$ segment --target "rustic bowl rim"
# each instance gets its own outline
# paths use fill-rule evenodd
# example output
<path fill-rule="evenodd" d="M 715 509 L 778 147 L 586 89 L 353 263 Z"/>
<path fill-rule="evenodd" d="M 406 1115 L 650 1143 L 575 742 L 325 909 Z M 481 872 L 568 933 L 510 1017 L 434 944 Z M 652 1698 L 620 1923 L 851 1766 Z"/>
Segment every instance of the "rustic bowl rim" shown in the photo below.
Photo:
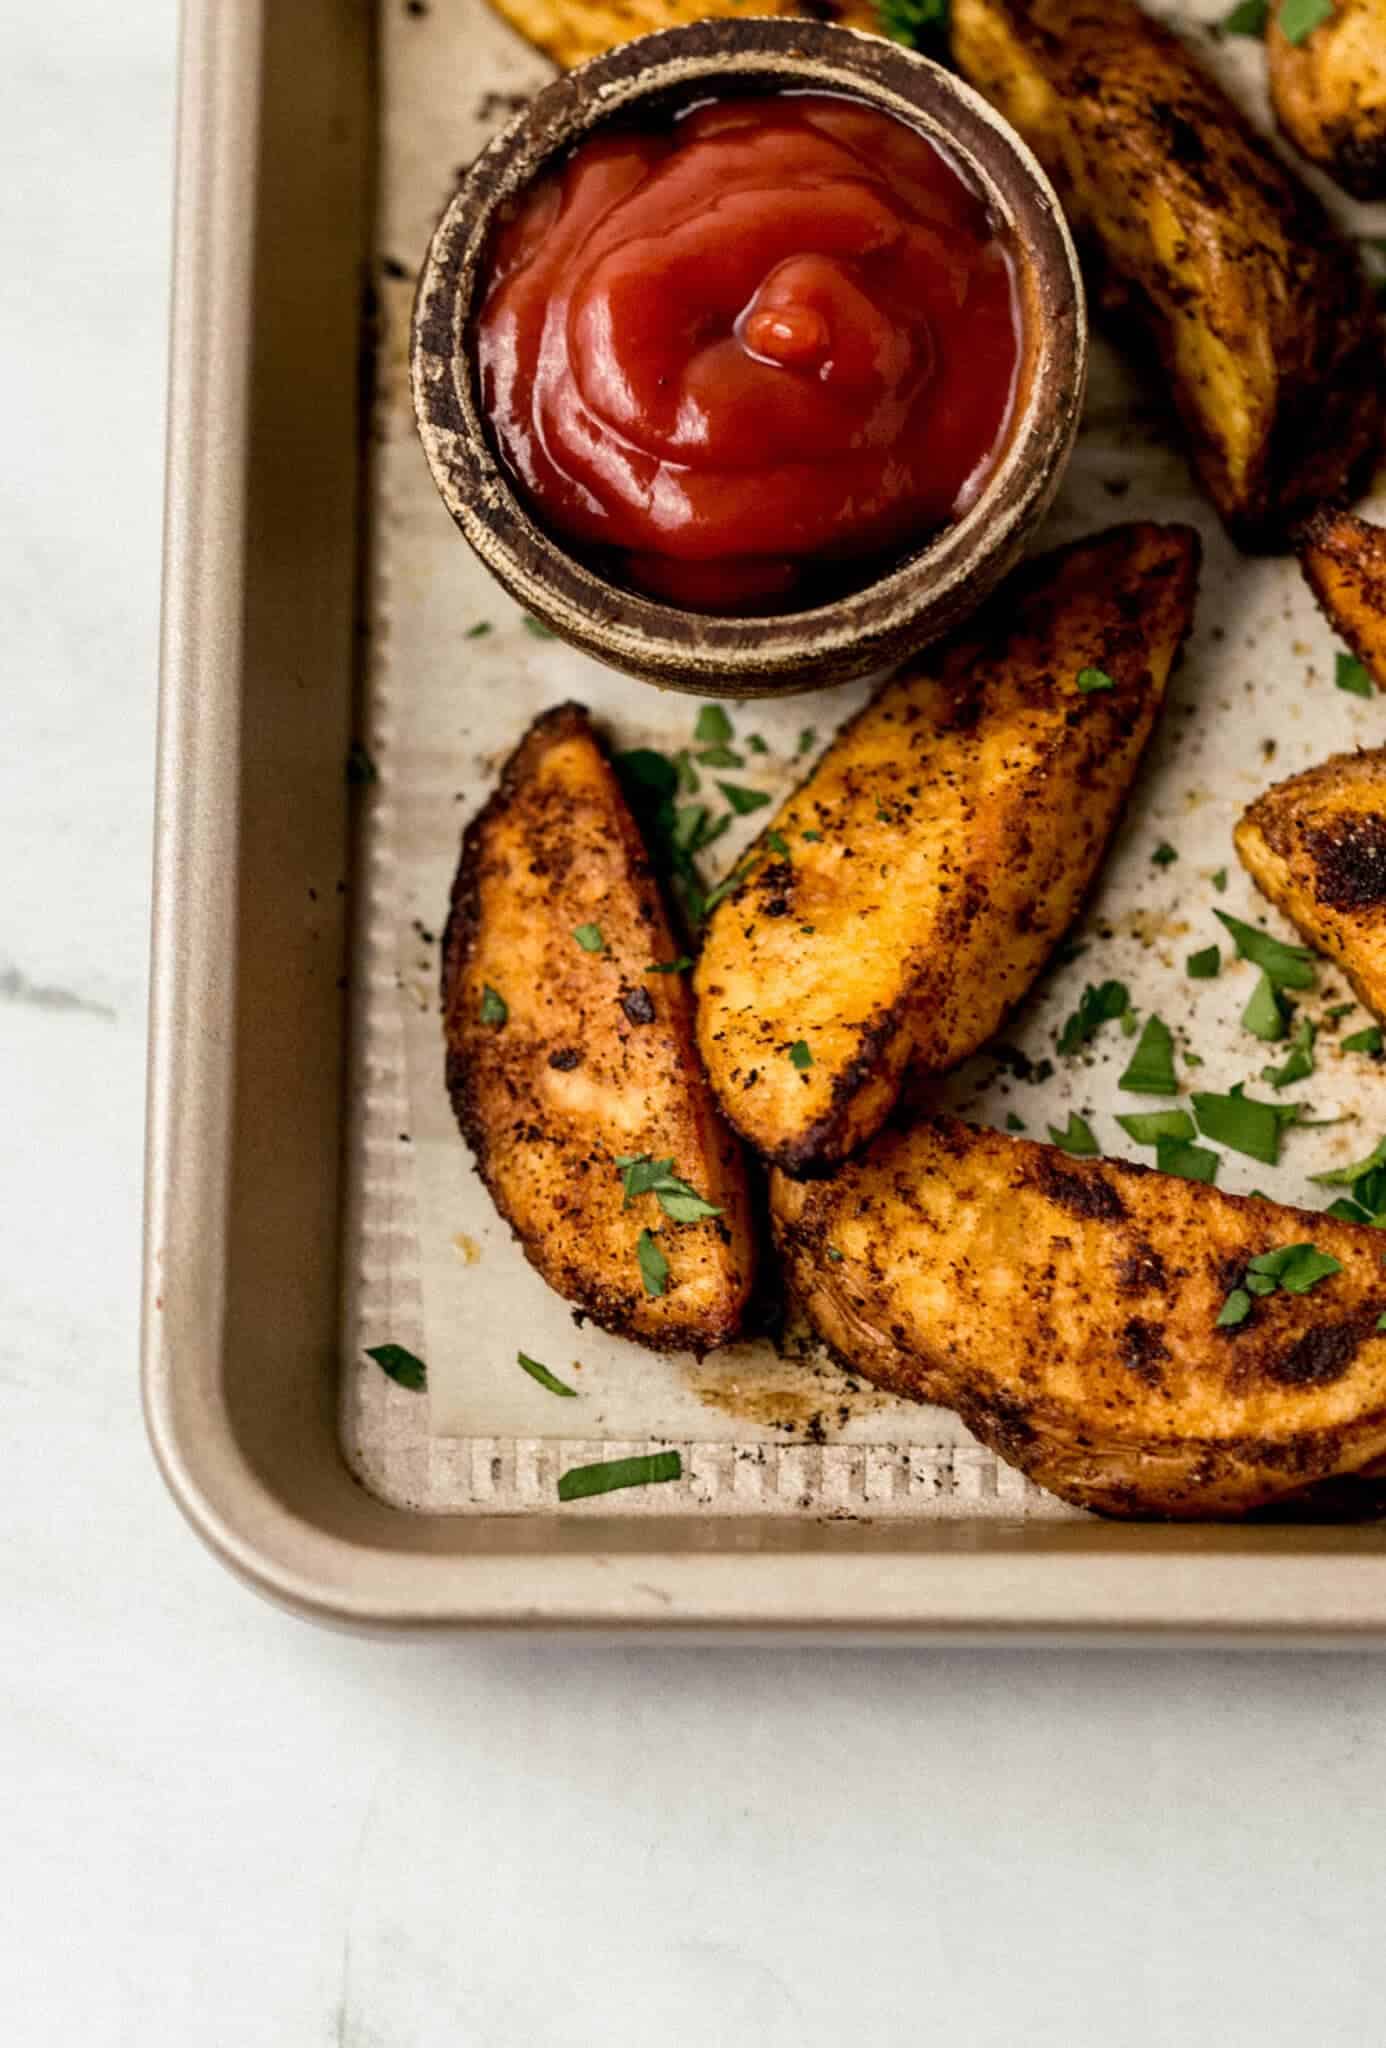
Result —
<path fill-rule="evenodd" d="M 411 339 L 411 380 L 417 426 L 439 495 L 471 546 L 511 595 L 562 638 L 610 665 L 669 687 L 727 696 L 783 694 L 884 670 L 968 616 L 1013 564 L 1057 489 L 1077 432 L 1086 380 L 1088 336 L 1084 289 L 1073 239 L 1047 174 L 1019 135 L 971 86 L 920 54 L 878 36 L 802 19 L 722 19 L 683 24 L 629 42 L 553 80 L 495 137 L 468 170 L 435 227 L 419 280 Z M 1027 299 L 1028 377 L 1007 450 L 973 508 L 921 548 L 854 590 L 796 612 L 750 618 L 694 612 L 641 595 L 607 579 L 545 530 L 527 507 L 493 448 L 480 410 L 470 330 L 494 223 L 544 168 L 598 128 L 646 101 L 667 103 L 703 84 L 759 84 L 842 93 L 893 114 L 944 148 L 982 190 L 1020 259 Z"/>

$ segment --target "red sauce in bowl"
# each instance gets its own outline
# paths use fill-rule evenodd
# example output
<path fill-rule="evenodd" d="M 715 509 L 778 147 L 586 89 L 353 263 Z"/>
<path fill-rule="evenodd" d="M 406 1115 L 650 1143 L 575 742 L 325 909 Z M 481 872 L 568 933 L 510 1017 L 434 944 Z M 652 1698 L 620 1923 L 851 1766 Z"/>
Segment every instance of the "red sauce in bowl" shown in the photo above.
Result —
<path fill-rule="evenodd" d="M 613 575 L 656 597 L 696 610 L 757 613 L 817 602 L 842 567 L 901 553 L 967 511 L 1005 449 L 1023 344 L 1010 258 L 978 195 L 934 144 L 908 126 L 849 98 L 788 94 L 702 104 L 658 132 L 603 131 L 532 188 L 498 240 L 475 334 L 482 400 L 502 456 L 549 529 L 601 553 Z"/>

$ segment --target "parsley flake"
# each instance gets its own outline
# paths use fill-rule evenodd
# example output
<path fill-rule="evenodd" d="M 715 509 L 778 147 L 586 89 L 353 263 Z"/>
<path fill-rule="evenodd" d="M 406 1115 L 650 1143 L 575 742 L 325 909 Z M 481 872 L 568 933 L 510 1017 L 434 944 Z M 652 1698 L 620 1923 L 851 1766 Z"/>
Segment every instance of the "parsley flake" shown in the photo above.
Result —
<path fill-rule="evenodd" d="M 1374 1055 L 1380 1053 L 1383 1047 L 1383 1034 L 1380 1026 L 1372 1025 L 1363 1030 L 1342 1039 L 1341 1046 L 1344 1051 L 1365 1053 Z"/>
<path fill-rule="evenodd" d="M 686 972 L 696 964 L 691 956 L 684 954 L 673 961 L 661 963 L 651 963 L 643 970 L 648 974 L 677 974 Z"/>
<path fill-rule="evenodd" d="M 1296 46 L 1304 43 L 1313 32 L 1333 18 L 1334 10 L 1333 0 L 1285 0 L 1279 16 L 1279 26 L 1287 41 Z"/>
<path fill-rule="evenodd" d="M 1235 1288 L 1228 1294 L 1215 1323 L 1215 1328 L 1231 1328 L 1240 1326 L 1250 1314 L 1252 1303 L 1250 1294 L 1242 1288 Z"/>
<path fill-rule="evenodd" d="M 1151 853 L 1151 860 L 1153 864 L 1163 867 L 1175 863 L 1179 857 L 1177 850 L 1168 842 L 1162 840 Z"/>
<path fill-rule="evenodd" d="M 555 1395 L 572 1398 L 577 1398 L 577 1390 L 558 1379 L 545 1365 L 521 1352 L 517 1352 L 517 1362 L 524 1371 L 540 1385 Z"/>
<path fill-rule="evenodd" d="M 1264 32 L 1269 14 L 1269 0 L 1240 0 L 1240 4 L 1236 5 L 1217 27 L 1217 33 L 1224 36 L 1260 37 Z"/>
<path fill-rule="evenodd" d="M 823 838 L 822 832 L 817 830 L 810 829 L 804 831 L 801 835 L 805 842 L 821 842 Z"/>
<path fill-rule="evenodd" d="M 1266 1042 L 1277 1042 L 1286 1035 L 1286 1017 L 1284 1005 L 1268 975 L 1263 970 L 1240 1020 L 1244 1029 Z"/>
<path fill-rule="evenodd" d="M 1192 1097 L 1192 1107 L 1202 1136 L 1265 1164 L 1278 1164 L 1282 1131 L 1286 1123 L 1296 1121 L 1300 1111 L 1244 1097 L 1243 1084 L 1239 1084 L 1226 1094 L 1196 1092 Z"/>
<path fill-rule="evenodd" d="M 1156 1155 L 1157 1170 L 1183 1179 L 1209 1184 L 1215 1182 L 1220 1162 L 1218 1155 L 1193 1143 L 1174 1137 L 1163 1137 L 1157 1142 Z"/>
<path fill-rule="evenodd" d="M 1070 1111 L 1067 1125 L 1063 1131 L 1053 1126 L 1048 1126 L 1049 1136 L 1056 1147 L 1073 1156 L 1080 1157 L 1099 1156 L 1099 1147 L 1089 1124 L 1076 1112 Z"/>
<path fill-rule="evenodd" d="M 674 1174 L 672 1157 L 657 1161 L 648 1154 L 619 1156 L 615 1163 L 622 1176 L 624 1196 L 623 1207 L 627 1209 L 640 1197 L 653 1192 L 665 1214 L 675 1223 L 686 1224 L 721 1215 L 723 1210 L 699 1195 L 689 1183 Z"/>
<path fill-rule="evenodd" d="M 1278 1091 L 1311 1075 L 1315 1070 L 1314 1048 L 1317 1029 L 1309 1018 L 1303 1016 L 1297 1024 L 1286 1061 L 1279 1067 L 1268 1066 L 1262 1069 L 1261 1077 Z"/>
<path fill-rule="evenodd" d="M 484 987 L 479 1009 L 479 1019 L 482 1024 L 501 1028 L 508 1022 L 508 1007 L 503 997 L 487 983 Z"/>
<path fill-rule="evenodd" d="M 1220 974 L 1221 956 L 1219 946 L 1213 945 L 1187 956 L 1186 970 L 1190 978 L 1199 979 L 1208 979 L 1215 978 Z"/>
<path fill-rule="evenodd" d="M 695 724 L 694 737 L 699 744 L 713 746 L 730 744 L 734 737 L 734 728 L 728 715 L 721 703 L 709 702 L 701 707 Z"/>
<path fill-rule="evenodd" d="M 920 49 L 944 36 L 946 32 L 949 12 L 949 0 L 881 0 L 877 10 L 880 31 L 890 38 L 912 49 Z"/>
<path fill-rule="evenodd" d="M 637 1259 L 646 1294 L 653 1298 L 662 1297 L 666 1291 L 669 1273 L 669 1265 L 649 1229 L 641 1229 L 636 1245 Z"/>
<path fill-rule="evenodd" d="M 1373 681 L 1365 665 L 1350 654 L 1339 652 L 1336 657 L 1335 676 L 1335 687 L 1341 691 L 1370 699 L 1374 694 Z"/>
<path fill-rule="evenodd" d="M 810 752 L 817 743 L 817 734 L 815 728 L 803 728 L 800 733 L 797 744 L 797 754 L 800 758 Z"/>
<path fill-rule="evenodd" d="M 697 756 L 698 762 L 707 767 L 730 768 L 739 769 L 745 767 L 745 757 L 734 749 L 722 744 L 701 749 Z"/>
<path fill-rule="evenodd" d="M 1118 1082 L 1119 1087 L 1129 1092 L 1165 1095 L 1178 1093 L 1178 1083 L 1174 1068 L 1172 1032 L 1162 1019 L 1152 1014 L 1147 1020 L 1133 1057 Z"/>
<path fill-rule="evenodd" d="M 750 733 L 744 743 L 750 752 L 763 756 L 768 754 L 769 750 L 767 743 L 759 733 Z"/>
<path fill-rule="evenodd" d="M 479 621 L 467 629 L 464 637 L 468 640 L 476 640 L 491 635 L 493 628 L 491 621 Z"/>
<path fill-rule="evenodd" d="M 788 843 L 779 831 L 771 830 L 765 833 L 765 844 L 770 850 L 778 855 L 786 857 L 790 855 L 790 848 Z"/>
<path fill-rule="evenodd" d="M 1115 980 L 1108 980 L 1098 986 L 1087 984 L 1076 1009 L 1065 1022 L 1057 1040 L 1057 1050 L 1063 1056 L 1071 1055 L 1094 1038 L 1104 1023 L 1120 1019 L 1130 1008 L 1129 992 L 1124 984 Z"/>
<path fill-rule="evenodd" d="M 420 1391 L 426 1387 L 427 1369 L 425 1363 L 405 1347 L 395 1344 L 385 1344 L 380 1346 L 367 1348 L 366 1355 L 381 1366 L 382 1370 L 399 1385 L 412 1391 Z"/>
<path fill-rule="evenodd" d="M 593 923 L 586 923 L 574 929 L 572 935 L 579 947 L 586 952 L 597 955 L 605 950 L 605 941 L 600 927 Z"/>
<path fill-rule="evenodd" d="M 1024 1122 L 1013 1112 L 1008 1112 L 1005 1122 L 1005 1129 L 1010 1132 L 1023 1132 L 1026 1128 Z"/>
<path fill-rule="evenodd" d="M 747 788 L 719 781 L 717 786 L 734 813 L 739 816 L 748 814 L 769 804 L 772 799 L 767 792 Z"/>
<path fill-rule="evenodd" d="M 558 636 L 549 625 L 533 615 L 525 613 L 522 622 L 525 629 L 532 637 L 544 641 L 553 640 Z"/>
<path fill-rule="evenodd" d="M 790 1046 L 788 1055 L 792 1065 L 798 1070 L 803 1071 L 814 1064 L 813 1055 L 806 1041 L 801 1039 Z"/>
<path fill-rule="evenodd" d="M 1225 891 L 1228 881 L 1228 870 L 1224 867 L 1213 872 L 1210 878 L 1216 890 L 1220 893 Z"/>
<path fill-rule="evenodd" d="M 682 1458 L 677 1450 L 623 1458 L 568 1469 L 559 1477 L 558 1497 L 561 1502 L 569 1502 L 630 1488 L 679 1480 L 683 1474 Z"/>
<path fill-rule="evenodd" d="M 1262 969 L 1276 989 L 1308 989 L 1314 985 L 1315 973 L 1312 953 L 1308 949 L 1282 942 L 1270 934 L 1217 909 L 1214 914 L 1231 936 L 1239 955 Z"/>
<path fill-rule="evenodd" d="M 1115 680 L 1102 669 L 1094 667 L 1084 667 L 1078 671 L 1076 678 L 1077 687 L 1080 693 L 1087 694 L 1110 691 L 1116 688 Z"/>
<path fill-rule="evenodd" d="M 1119 1124 L 1138 1145 L 1154 1147 L 1162 1140 L 1192 1140 L 1196 1134 L 1192 1118 L 1184 1110 L 1121 1114 L 1115 1118 Z"/>

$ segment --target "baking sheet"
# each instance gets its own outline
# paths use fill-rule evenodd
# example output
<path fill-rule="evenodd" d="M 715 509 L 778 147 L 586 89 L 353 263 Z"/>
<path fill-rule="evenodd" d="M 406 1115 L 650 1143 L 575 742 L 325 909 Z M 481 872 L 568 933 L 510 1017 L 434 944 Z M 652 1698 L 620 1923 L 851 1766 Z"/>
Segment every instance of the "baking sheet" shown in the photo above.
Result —
<path fill-rule="evenodd" d="M 356 1015 L 357 1203 L 349 1261 L 343 1430 L 356 1470 L 386 1498 L 434 1510 L 552 1508 L 555 1472 L 584 1458 L 674 1442 L 686 1447 L 684 1486 L 656 1490 L 660 1509 L 1067 1517 L 1069 1513 L 975 1444 L 954 1416 L 855 1387 L 795 1332 L 781 1357 L 767 1342 L 734 1346 L 706 1361 L 658 1357 L 575 1321 L 525 1263 L 476 1178 L 444 1093 L 437 993 L 438 946 L 461 830 L 531 717 L 566 696 L 588 703 L 619 746 L 687 744 L 697 704 L 620 677 L 532 632 L 465 547 L 438 499 L 414 433 L 406 374 L 412 283 L 437 216 L 469 158 L 551 71 L 477 0 L 452 0 L 420 14 L 393 3 L 384 9 L 377 284 L 381 309 L 375 437 L 368 742 L 379 775 L 366 800 L 364 861 L 371 904 Z M 1213 907 L 1279 927 L 1237 867 L 1229 836 L 1239 809 L 1265 785 L 1341 748 L 1377 742 L 1384 710 L 1334 688 L 1335 642 L 1292 561 L 1251 562 L 1236 554 L 1194 490 L 1158 400 L 1098 341 L 1082 441 L 1038 546 L 1053 545 L 1127 517 L 1191 520 L 1206 546 L 1198 624 L 1113 852 L 1071 944 L 1078 954 L 1052 969 L 1004 1034 L 1048 1080 L 1021 1080 L 991 1058 L 978 1058 L 943 1085 L 938 1099 L 987 1123 L 1018 1115 L 1036 1137 L 1076 1109 L 1090 1120 L 1104 1152 L 1151 1161 L 1120 1132 L 1115 1112 L 1150 1105 L 1115 1088 L 1131 1046 L 1112 1025 L 1082 1059 L 1057 1061 L 1053 1038 L 1088 980 L 1123 979 L 1141 1013 L 1156 1009 L 1204 1064 L 1180 1069 L 1191 1085 L 1224 1090 L 1282 1057 L 1238 1028 L 1255 975 L 1238 962 L 1213 983 L 1187 980 L 1185 955 L 1224 937 Z M 1326 1026 L 1313 1080 L 1285 1092 L 1332 1125 L 1289 1134 L 1278 1170 L 1224 1153 L 1218 1185 L 1322 1206 L 1308 1175 L 1369 1149 L 1386 1119 L 1386 1080 L 1374 1060 L 1336 1052 Z M 778 795 L 798 780 L 800 733 L 826 738 L 866 694 L 852 689 L 730 709 L 739 736 L 759 732 L 769 748 L 736 777 Z M 1263 60 L 1256 44 L 1206 39 L 1206 55 L 1263 120 Z M 404 1342 L 429 1361 L 427 1400 L 395 1387 L 362 1355 L 366 1344 Z M 554 1400 L 516 1367 L 521 1348 L 579 1387 L 578 1402 Z M 1386 236 L 1386 209 L 1353 208 L 1320 181 L 1333 207 L 1360 233 Z M 751 819 L 719 843 L 724 868 L 761 821 Z M 1350 994 L 1326 968 L 1315 1012 Z M 1177 11 L 1188 24 L 1212 22 L 1226 9 L 1198 3 Z M 1165 867 L 1151 860 L 1162 841 L 1179 856 Z M 1344 1036 L 1368 1020 L 1353 1011 L 1336 1028 Z"/>

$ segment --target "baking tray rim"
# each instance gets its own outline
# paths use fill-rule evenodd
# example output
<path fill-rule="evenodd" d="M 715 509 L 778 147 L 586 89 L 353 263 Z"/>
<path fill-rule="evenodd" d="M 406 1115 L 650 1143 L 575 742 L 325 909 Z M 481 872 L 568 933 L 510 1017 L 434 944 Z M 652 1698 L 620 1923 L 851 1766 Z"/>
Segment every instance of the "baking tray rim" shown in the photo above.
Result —
<path fill-rule="evenodd" d="M 142 1378 L 146 1423 L 157 1462 L 180 1509 L 211 1549 L 244 1583 L 307 1618 L 364 1629 L 552 1627 L 620 1634 L 636 1629 L 796 1640 L 1131 1644 L 1358 1645 L 1386 1636 L 1386 1532 L 1337 1526 L 1179 1530 L 1106 1524 L 752 1524 L 725 1517 L 694 1531 L 688 1518 L 505 1518 L 417 1517 L 386 1508 L 355 1486 L 336 1443 L 340 1496 L 325 1515 L 276 1492 L 242 1454 L 223 1391 L 228 1154 L 233 1135 L 239 662 L 248 512 L 243 461 L 256 308 L 251 295 L 260 55 L 269 0 L 227 10 L 216 0 L 184 0 L 169 412 L 149 1069 Z"/>

